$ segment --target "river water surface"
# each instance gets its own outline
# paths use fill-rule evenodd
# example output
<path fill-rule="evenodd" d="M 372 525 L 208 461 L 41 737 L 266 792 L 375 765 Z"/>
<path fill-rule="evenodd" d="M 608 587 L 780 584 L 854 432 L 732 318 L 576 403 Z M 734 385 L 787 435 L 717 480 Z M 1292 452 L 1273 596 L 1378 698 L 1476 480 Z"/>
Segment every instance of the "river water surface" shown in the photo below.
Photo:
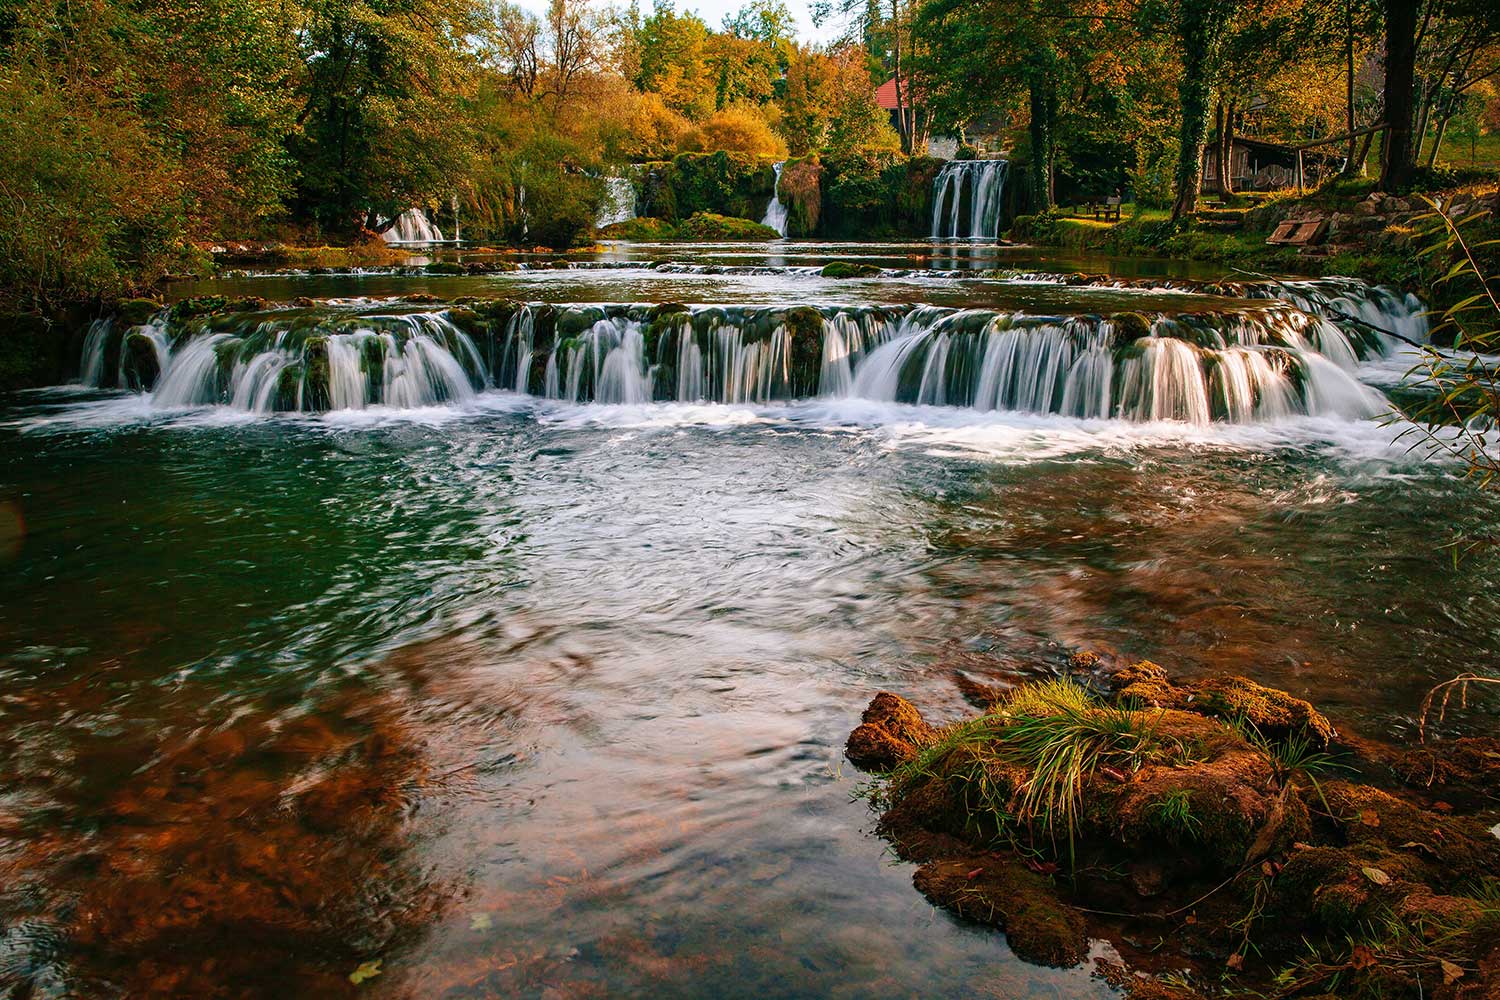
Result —
<path fill-rule="evenodd" d="M 1044 970 L 1013 959 L 1002 937 L 932 910 L 878 839 L 841 745 L 874 691 L 897 690 L 941 719 L 964 713 L 954 674 L 1002 685 L 1055 674 L 1078 647 L 1153 659 L 1185 674 L 1236 671 L 1312 699 L 1344 728 L 1406 740 L 1423 691 L 1463 669 L 1490 671 L 1500 620 L 1496 559 L 1483 550 L 1454 565 L 1443 545 L 1455 531 L 1495 532 L 1500 510 L 1442 469 L 1413 459 L 1379 420 L 1320 415 L 1232 424 L 1088 419 L 854 398 L 598 405 L 491 390 L 452 405 L 262 415 L 219 405 L 161 409 L 143 394 L 72 387 L 17 394 L 0 408 L 0 985 L 10 996 L 741 997 L 1104 997 L 1113 993 L 1090 969 Z M 963 302 L 1015 309 L 1060 289 L 897 277 L 840 285 L 792 273 L 681 275 L 602 269 L 454 280 L 390 276 L 246 278 L 217 286 L 230 294 L 359 298 L 422 290 L 452 297 L 496 285 L 538 301 Z M 1494 729 L 1493 704 L 1450 719 L 1455 731 Z M 1372 361 L 1361 379 L 1389 382 L 1391 362 Z"/>

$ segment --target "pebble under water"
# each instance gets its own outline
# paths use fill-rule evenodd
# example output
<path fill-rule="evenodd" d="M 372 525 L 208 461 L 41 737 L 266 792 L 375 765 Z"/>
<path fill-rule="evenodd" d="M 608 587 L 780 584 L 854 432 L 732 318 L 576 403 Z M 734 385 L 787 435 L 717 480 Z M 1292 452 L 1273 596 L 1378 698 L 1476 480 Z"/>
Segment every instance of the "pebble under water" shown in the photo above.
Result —
<path fill-rule="evenodd" d="M 1444 544 L 1455 530 L 1493 534 L 1500 509 L 1444 470 L 1415 460 L 1380 421 L 1323 414 L 1235 424 L 1089 419 L 858 398 L 599 405 L 487 389 L 455 405 L 265 414 L 229 406 L 157 407 L 138 393 L 72 387 L 17 394 L 0 403 L 0 992 L 23 997 L 606 997 L 1111 997 L 1091 968 L 1044 969 L 1015 960 L 1000 934 L 965 926 L 923 901 L 879 838 L 841 746 L 873 692 L 889 688 L 948 718 L 966 714 L 954 673 L 998 685 L 1054 675 L 1080 646 L 1153 659 L 1189 676 L 1232 670 L 1307 698 L 1351 731 L 1405 740 L 1424 691 L 1461 670 L 1494 672 L 1487 652 L 1500 640 L 1500 561 L 1483 549 L 1454 566 Z M 735 276 L 736 297 L 779 304 L 802 279 L 778 275 L 760 292 Z M 1494 700 L 1448 717 L 1455 733 L 1494 729 Z M 629 270 L 603 281 L 615 302 L 642 294 Z M 1361 361 L 1360 381 L 1386 387 L 1392 359 Z"/>

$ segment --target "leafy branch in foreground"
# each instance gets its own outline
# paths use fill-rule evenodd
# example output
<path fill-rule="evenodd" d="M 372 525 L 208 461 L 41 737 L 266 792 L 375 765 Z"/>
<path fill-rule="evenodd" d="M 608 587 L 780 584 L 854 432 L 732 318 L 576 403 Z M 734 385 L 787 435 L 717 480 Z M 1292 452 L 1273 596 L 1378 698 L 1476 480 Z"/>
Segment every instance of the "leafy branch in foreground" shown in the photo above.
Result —
<path fill-rule="evenodd" d="M 1500 244 L 1500 240 L 1470 241 L 1464 231 L 1492 214 L 1486 207 L 1458 219 L 1437 200 L 1423 198 L 1433 211 L 1422 219 L 1439 223 L 1429 231 L 1439 237 L 1420 253 L 1433 258 L 1442 255 L 1452 260 L 1446 272 L 1432 282 L 1435 290 L 1457 291 L 1458 299 L 1441 312 L 1433 311 L 1432 342 L 1421 347 L 1423 358 L 1407 374 L 1420 377 L 1417 385 L 1432 392 L 1422 401 L 1407 408 L 1404 415 L 1414 424 L 1400 435 L 1420 434 L 1430 456 L 1446 454 L 1462 462 L 1468 475 L 1486 489 L 1500 473 L 1500 459 L 1492 449 L 1494 432 L 1500 420 L 1500 385 L 1495 374 L 1500 348 L 1500 301 L 1477 251 Z M 1451 350 L 1434 346 L 1451 340 Z"/>

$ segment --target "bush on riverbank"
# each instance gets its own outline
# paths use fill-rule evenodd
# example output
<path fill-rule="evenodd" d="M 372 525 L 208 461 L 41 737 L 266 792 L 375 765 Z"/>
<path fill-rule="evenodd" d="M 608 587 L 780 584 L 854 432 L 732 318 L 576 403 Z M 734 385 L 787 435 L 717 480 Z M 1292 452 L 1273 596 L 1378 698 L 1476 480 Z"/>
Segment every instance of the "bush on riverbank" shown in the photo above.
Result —
<path fill-rule="evenodd" d="M 1251 272 L 1349 276 L 1414 290 L 1436 305 L 1445 306 L 1457 298 L 1439 282 L 1455 261 L 1451 254 L 1424 254 L 1441 222 L 1422 218 L 1429 210 L 1420 196 L 1397 198 L 1374 192 L 1369 181 L 1335 181 L 1304 196 L 1273 196 L 1242 215 L 1243 229 L 1227 231 L 1189 220 L 1173 223 L 1165 210 L 1139 208 L 1117 225 L 1071 216 L 1060 209 L 1016 218 L 1009 233 L 1013 240 L 1092 253 L 1165 257 L 1221 264 Z M 1446 203 L 1467 204 L 1466 215 L 1477 211 L 1489 214 L 1472 222 L 1472 245 L 1484 245 L 1500 234 L 1493 212 L 1500 196 L 1492 182 L 1433 192 L 1431 196 Z M 1266 237 L 1286 218 L 1327 218 L 1330 223 L 1328 243 L 1312 254 L 1266 244 Z M 1494 260 L 1500 253 L 1493 245 L 1481 250 Z"/>
<path fill-rule="evenodd" d="M 707 154 L 684 153 L 667 162 L 645 165 L 638 193 L 641 214 L 675 223 L 699 213 L 709 213 L 759 220 L 774 193 L 775 173 L 770 163 L 741 154 L 720 151 Z"/>
<path fill-rule="evenodd" d="M 1296 995 L 1462 998 L 1500 989 L 1500 845 L 1487 830 L 1500 777 L 1500 740 L 1459 740 L 1448 755 L 1430 750 L 1406 751 L 1340 735 L 1311 704 L 1240 677 L 1180 685 L 1149 661 L 1103 671 L 1096 656 L 1074 657 L 1073 678 L 1001 692 L 966 681 L 965 694 L 985 710 L 977 717 L 937 728 L 898 695 L 880 693 L 849 738 L 846 754 L 854 764 L 880 775 L 868 793 L 883 812 L 879 828 L 903 859 L 920 863 L 913 880 L 924 896 L 967 919 L 1004 929 L 1017 955 L 1043 964 L 1072 965 L 1081 959 L 1088 935 L 1109 937 L 1131 961 L 1131 940 L 1162 939 L 1208 992 L 1251 996 L 1275 977 L 1301 985 Z M 1152 997 L 1154 987 L 1121 971 L 1121 981 Z M 1205 995 L 1184 984 L 1175 995 L 1185 1000 Z"/>
<path fill-rule="evenodd" d="M 825 158 L 822 163 L 822 235 L 830 238 L 853 239 L 884 238 L 925 234 L 930 231 L 934 181 L 944 161 L 928 157 L 908 157 L 887 153 L 862 153 Z"/>
<path fill-rule="evenodd" d="M 661 241 L 739 242 L 763 241 L 779 239 L 780 235 L 774 229 L 746 219 L 700 211 L 676 226 L 662 219 L 645 217 L 627 220 L 607 226 L 598 234 L 603 238 L 646 242 Z"/>

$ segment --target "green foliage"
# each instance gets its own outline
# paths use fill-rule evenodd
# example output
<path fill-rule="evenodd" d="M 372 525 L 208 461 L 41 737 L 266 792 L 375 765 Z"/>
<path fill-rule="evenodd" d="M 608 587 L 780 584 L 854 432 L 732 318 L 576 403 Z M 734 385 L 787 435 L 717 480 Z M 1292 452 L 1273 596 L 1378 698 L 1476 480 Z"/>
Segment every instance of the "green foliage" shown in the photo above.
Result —
<path fill-rule="evenodd" d="M 646 214 L 673 221 L 706 212 L 759 220 L 774 191 L 775 175 L 771 165 L 744 156 L 722 151 L 709 154 L 681 154 L 669 163 L 652 165 L 648 168 L 643 199 Z"/>
<path fill-rule="evenodd" d="M 1173 844 L 1183 845 L 1198 840 L 1203 831 L 1203 822 L 1193 813 L 1191 793 L 1185 789 L 1175 789 L 1150 804 L 1146 810 L 1146 820 Z"/>

